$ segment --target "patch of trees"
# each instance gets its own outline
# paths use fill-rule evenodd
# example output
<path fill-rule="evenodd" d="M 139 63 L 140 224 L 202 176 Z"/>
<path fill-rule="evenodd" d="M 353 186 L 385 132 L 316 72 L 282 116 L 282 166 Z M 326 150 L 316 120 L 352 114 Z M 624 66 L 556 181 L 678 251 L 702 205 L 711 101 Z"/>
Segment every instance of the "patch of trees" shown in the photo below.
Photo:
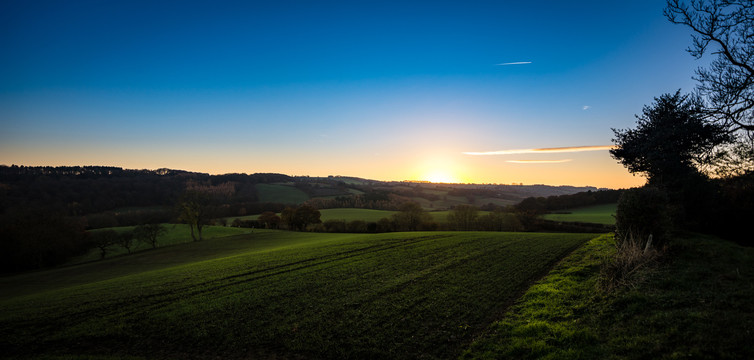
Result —
<path fill-rule="evenodd" d="M 308 229 L 310 225 L 320 224 L 321 213 L 314 207 L 305 204 L 297 207 L 287 207 L 281 212 L 280 219 L 281 223 L 285 225 L 288 229 L 300 231 L 303 231 Z"/>
<path fill-rule="evenodd" d="M 27 166 L 0 166 L 0 182 L 2 190 L 2 200 L 0 204 L 5 207 L 15 204 L 22 204 L 41 207 L 61 207 L 67 209 L 69 215 L 76 216 L 108 212 L 123 208 L 152 207 L 172 207 L 183 194 L 188 183 L 199 183 L 215 186 L 230 184 L 234 187 L 234 196 L 225 203 L 229 205 L 241 204 L 235 208 L 249 207 L 259 200 L 252 184 L 291 181 L 291 177 L 280 174 L 240 174 L 212 175 L 165 169 L 155 170 L 126 170 L 114 167 L 28 167 Z"/>
<path fill-rule="evenodd" d="M 621 196 L 618 206 L 617 232 L 620 238 L 627 238 L 631 234 L 639 236 L 646 242 L 651 232 L 656 243 L 662 243 L 667 234 L 674 229 L 690 230 L 727 236 L 742 243 L 752 244 L 750 237 L 740 237 L 740 229 L 754 213 L 754 184 L 751 170 L 739 175 L 713 179 L 702 169 L 715 160 L 710 156 L 718 147 L 736 140 L 721 124 L 707 121 L 704 116 L 705 110 L 697 99 L 677 93 L 664 94 L 644 109 L 634 129 L 614 130 L 616 148 L 610 151 L 612 156 L 633 173 L 641 174 L 647 177 L 647 184 L 644 188 L 630 191 Z"/>
<path fill-rule="evenodd" d="M 293 185 L 307 194 L 311 197 L 319 197 L 342 196 L 351 194 L 348 190 L 347 186 L 342 181 L 338 181 L 322 179 L 315 182 L 312 182 L 310 178 L 305 178 L 306 181 L 298 181 Z"/>
<path fill-rule="evenodd" d="M 306 201 L 305 204 L 320 209 L 343 208 L 359 208 L 364 209 L 387 210 L 395 211 L 400 207 L 402 203 L 406 202 L 408 198 L 384 191 L 373 191 L 359 195 L 341 196 L 334 198 L 314 198 Z"/>
<path fill-rule="evenodd" d="M 642 246 L 652 233 L 653 241 L 662 243 L 670 231 L 682 229 L 718 234 L 746 245 L 754 245 L 754 240 L 742 231 L 754 215 L 754 3 L 750 0 L 668 0 L 663 14 L 672 22 L 685 26 L 692 31 L 692 43 L 687 51 L 697 59 L 709 53 L 715 57 L 709 65 L 696 71 L 697 88 L 693 95 L 663 94 L 643 110 L 634 129 L 614 130 L 616 147 L 610 153 L 632 173 L 647 176 L 647 185 L 624 194 L 618 203 L 617 226 L 618 242 L 627 242 L 636 234 Z"/>
<path fill-rule="evenodd" d="M 0 214 L 0 271 L 5 273 L 53 266 L 61 264 L 71 257 L 82 254 L 91 248 L 90 243 L 84 231 L 84 227 L 79 218 L 66 216 L 62 210 L 34 207 L 15 207 Z"/>
<path fill-rule="evenodd" d="M 114 245 L 124 248 L 130 255 L 136 242 L 141 242 L 153 248 L 157 248 L 158 238 L 167 231 L 161 224 L 142 224 L 133 228 L 133 230 L 121 230 L 105 229 L 86 232 L 86 238 L 89 246 L 99 249 L 100 259 L 104 259 L 109 251 L 112 251 Z"/>

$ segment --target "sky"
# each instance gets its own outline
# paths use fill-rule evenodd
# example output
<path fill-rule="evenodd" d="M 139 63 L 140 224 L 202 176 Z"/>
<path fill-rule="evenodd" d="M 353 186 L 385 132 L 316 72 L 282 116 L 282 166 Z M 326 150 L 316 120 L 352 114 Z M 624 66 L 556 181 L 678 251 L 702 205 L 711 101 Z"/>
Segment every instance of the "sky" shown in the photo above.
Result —
<path fill-rule="evenodd" d="M 631 174 L 609 155 L 613 130 L 635 127 L 635 115 L 661 94 L 694 89 L 693 70 L 705 64 L 685 52 L 691 41 L 690 31 L 663 18 L 664 1 L 297 1 L 5 1 L 0 2 L 0 149 L 0 164 L 33 166 L 98 165 L 140 169 L 171 168 L 215 174 L 271 172 L 314 176 L 342 175 L 382 180 L 426 180 L 438 182 L 547 184 L 622 188 L 642 185 L 646 179 Z"/>

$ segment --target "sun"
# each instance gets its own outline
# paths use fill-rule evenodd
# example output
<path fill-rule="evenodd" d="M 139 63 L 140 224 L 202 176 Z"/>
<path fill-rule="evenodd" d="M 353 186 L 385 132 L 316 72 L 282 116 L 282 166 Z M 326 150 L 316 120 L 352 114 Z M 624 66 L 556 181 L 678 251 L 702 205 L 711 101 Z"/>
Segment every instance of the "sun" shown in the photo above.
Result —
<path fill-rule="evenodd" d="M 469 182 L 467 168 L 461 164 L 452 155 L 440 154 L 431 154 L 415 165 L 412 178 L 422 181 L 427 181 L 433 183 L 465 183 Z"/>
<path fill-rule="evenodd" d="M 443 170 L 436 170 L 428 173 L 422 178 L 425 180 L 434 183 L 458 183 L 459 181 L 457 178 L 448 172 Z"/>

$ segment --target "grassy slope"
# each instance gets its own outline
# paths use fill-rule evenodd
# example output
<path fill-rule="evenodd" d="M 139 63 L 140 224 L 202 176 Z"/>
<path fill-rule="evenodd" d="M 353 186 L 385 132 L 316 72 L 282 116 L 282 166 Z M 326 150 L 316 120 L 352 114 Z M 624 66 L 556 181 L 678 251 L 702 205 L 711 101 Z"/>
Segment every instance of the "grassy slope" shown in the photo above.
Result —
<path fill-rule="evenodd" d="M 303 233 L 297 236 L 281 236 L 281 231 L 255 230 L 253 234 L 212 239 L 199 242 L 190 242 L 179 245 L 159 248 L 129 255 L 110 258 L 104 260 L 11 276 L 0 277 L 0 300 L 4 300 L 12 297 L 31 294 L 43 291 L 60 289 L 137 273 L 163 269 L 186 264 L 234 255 L 242 251 L 267 251 L 278 248 L 304 244 L 322 240 L 314 234 Z"/>
<path fill-rule="evenodd" d="M 9 354 L 43 355 L 48 354 L 134 356 L 189 358 L 297 356 L 327 358 L 451 358 L 506 305 L 551 263 L 592 236 L 584 234 L 428 233 L 400 233 L 368 235 L 263 232 L 271 241 L 289 241 L 297 245 L 261 251 L 255 244 L 255 234 L 211 241 L 228 252 L 206 261 L 188 260 L 179 265 L 148 271 L 143 267 L 128 276 L 0 301 L 0 346 Z M 196 249 L 202 242 L 173 247 L 163 256 L 188 259 L 206 249 Z M 130 256 L 144 259 L 142 266 L 161 261 L 158 257 L 147 261 L 147 253 Z M 81 272 L 96 272 L 95 263 Z"/>
<path fill-rule="evenodd" d="M 529 290 L 515 307 L 500 321 L 492 325 L 484 336 L 476 340 L 463 355 L 463 359 L 536 358 L 565 359 L 585 358 L 590 359 L 723 358 L 735 359 L 754 358 L 754 349 L 749 345 L 754 329 L 754 251 L 717 239 L 700 235 L 679 240 L 682 245 L 668 255 L 666 262 L 657 271 L 645 273 L 646 280 L 635 287 L 610 294 L 604 294 L 595 289 L 601 258 L 614 251 L 609 237 L 592 240 L 583 248 L 571 254 L 545 278 Z"/>
<path fill-rule="evenodd" d="M 156 246 L 161 247 L 185 243 L 192 242 L 189 226 L 185 224 L 163 224 L 166 232 L 158 237 Z M 221 237 L 244 234 L 253 231 L 250 229 L 215 226 L 204 226 L 202 233 L 202 240 L 209 240 Z M 101 259 L 100 249 L 90 249 L 86 254 L 77 257 L 68 262 L 68 264 L 77 264 L 92 261 L 96 261 Z M 119 245 L 112 245 L 107 248 L 106 258 L 124 255 L 129 253 L 126 249 Z M 142 242 L 134 241 L 131 251 L 133 253 L 146 250 L 152 250 L 151 245 Z M 109 228 L 117 231 L 129 231 L 134 229 L 134 226 L 122 227 Z"/>
<path fill-rule="evenodd" d="M 570 214 L 549 214 L 543 215 L 543 218 L 549 220 L 565 222 L 584 222 L 611 225 L 615 224 L 615 219 L 613 216 L 615 213 L 617 204 L 604 204 L 598 205 L 564 210 L 570 212 Z"/>
<path fill-rule="evenodd" d="M 276 184 L 256 184 L 255 187 L 257 191 L 260 202 L 270 202 L 288 204 L 299 204 L 304 202 L 310 198 L 306 193 L 295 187 L 290 185 Z"/>

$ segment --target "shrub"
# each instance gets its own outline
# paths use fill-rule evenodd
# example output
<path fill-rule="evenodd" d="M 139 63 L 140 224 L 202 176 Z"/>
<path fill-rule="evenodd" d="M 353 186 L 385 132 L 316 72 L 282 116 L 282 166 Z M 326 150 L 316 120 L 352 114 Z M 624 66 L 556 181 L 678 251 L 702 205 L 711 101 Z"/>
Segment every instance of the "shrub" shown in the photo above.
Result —
<path fill-rule="evenodd" d="M 359 220 L 354 220 L 347 223 L 347 231 L 351 233 L 363 233 L 367 231 L 367 224 L 365 221 Z"/>
<path fill-rule="evenodd" d="M 646 241 L 652 234 L 655 247 L 665 244 L 672 228 L 669 203 L 666 193 L 654 187 L 645 187 L 626 190 L 619 199 L 616 211 L 616 241 L 620 247 L 625 240 L 640 241 L 639 246 L 644 247 L 641 241 Z"/>
<path fill-rule="evenodd" d="M 346 222 L 343 220 L 336 220 L 332 219 L 330 220 L 326 220 L 323 224 L 324 227 L 326 232 L 342 233 L 346 231 Z"/>

